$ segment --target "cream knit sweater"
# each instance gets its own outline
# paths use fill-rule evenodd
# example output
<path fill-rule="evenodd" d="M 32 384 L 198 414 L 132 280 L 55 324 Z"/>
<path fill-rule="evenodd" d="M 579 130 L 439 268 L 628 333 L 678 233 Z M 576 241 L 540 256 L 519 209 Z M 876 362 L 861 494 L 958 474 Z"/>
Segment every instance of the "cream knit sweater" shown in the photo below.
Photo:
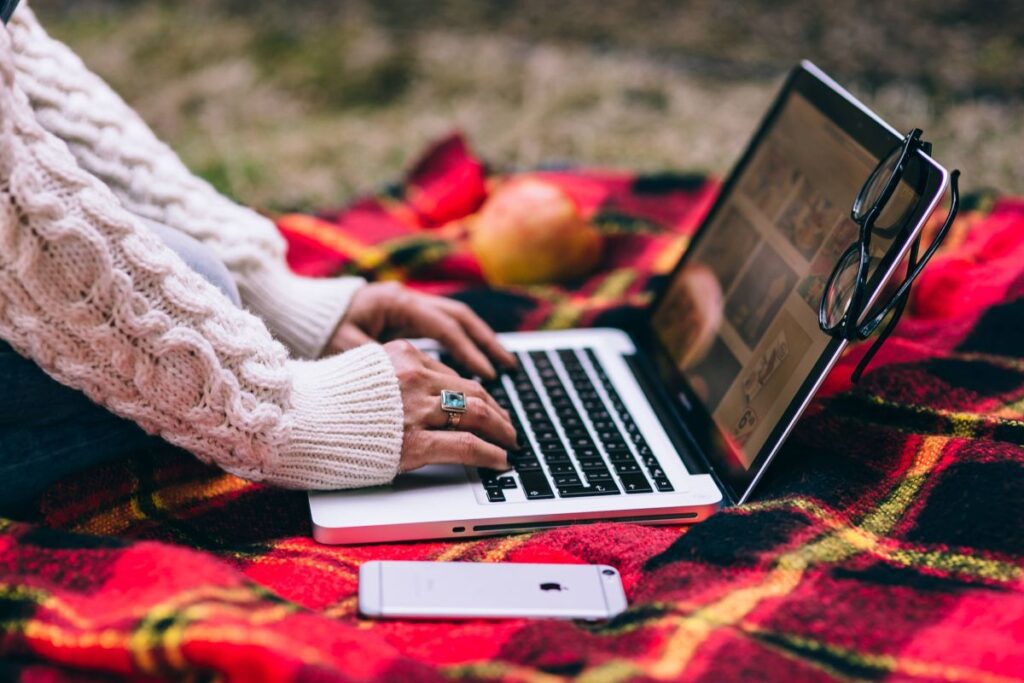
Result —
<path fill-rule="evenodd" d="M 239 476 L 295 488 L 342 488 L 386 483 L 396 474 L 402 442 L 403 416 L 400 388 L 388 358 L 379 345 L 370 345 L 332 358 L 314 361 L 291 358 L 266 325 L 300 357 L 318 357 L 361 280 L 355 279 L 313 280 L 292 275 L 283 261 L 284 243 L 270 221 L 229 201 L 188 171 L 169 148 L 160 143 L 140 118 L 65 46 L 49 38 L 24 5 L 0 34 L 0 337 L 60 381 L 146 429 Z M 239 309 L 184 264 L 145 227 L 137 214 L 189 233 L 215 250 L 235 277 L 244 301 L 260 318 Z"/>

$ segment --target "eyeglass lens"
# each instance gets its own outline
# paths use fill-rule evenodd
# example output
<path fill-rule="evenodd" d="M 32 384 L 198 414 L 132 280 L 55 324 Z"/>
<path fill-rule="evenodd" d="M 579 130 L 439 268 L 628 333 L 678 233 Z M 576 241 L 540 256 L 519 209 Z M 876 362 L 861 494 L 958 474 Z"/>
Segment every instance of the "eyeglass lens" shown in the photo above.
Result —
<path fill-rule="evenodd" d="M 840 325 L 850 308 L 857 285 L 857 276 L 860 252 L 858 245 L 853 245 L 842 256 L 834 278 L 829 288 L 825 294 L 824 321 L 827 327 L 834 328 Z M 876 257 L 872 257 L 869 262 L 867 271 L 870 276 L 881 261 Z"/>
<path fill-rule="evenodd" d="M 902 154 L 902 148 L 896 148 L 876 167 L 858 195 L 853 208 L 853 216 L 855 220 L 862 221 L 881 199 L 886 187 L 893 182 L 894 175 L 899 173 L 898 165 Z M 900 227 L 916 204 L 918 197 L 907 185 L 900 183 L 895 188 L 891 196 L 875 219 L 873 228 L 877 231 L 885 231 Z"/>

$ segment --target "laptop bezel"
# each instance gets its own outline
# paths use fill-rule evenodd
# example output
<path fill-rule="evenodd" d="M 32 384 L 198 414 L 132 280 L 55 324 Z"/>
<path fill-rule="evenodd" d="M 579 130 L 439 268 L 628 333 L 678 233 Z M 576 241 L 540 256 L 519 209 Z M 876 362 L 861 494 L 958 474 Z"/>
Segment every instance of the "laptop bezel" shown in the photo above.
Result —
<path fill-rule="evenodd" d="M 672 361 L 649 323 L 652 316 L 646 316 L 647 322 L 637 341 L 652 361 L 653 368 L 666 388 L 688 434 L 730 501 L 740 504 L 748 499 L 782 444 L 845 348 L 846 341 L 831 340 L 747 470 L 727 467 L 729 457 L 719 449 L 725 437 L 695 392 Z M 880 160 L 903 138 L 900 134 L 810 62 L 804 60 L 792 71 L 723 185 L 713 205 L 695 233 L 687 250 L 665 281 L 665 286 L 688 263 L 690 255 L 728 199 L 736 183 L 746 169 L 764 137 L 772 127 L 792 93 L 798 93 Z M 911 244 L 940 200 L 948 182 L 948 172 L 927 155 L 919 153 L 908 166 L 906 178 L 922 198 L 907 222 L 907 228 L 896 240 L 869 283 L 870 301 L 873 302 L 907 253 Z M 647 309 L 653 313 L 664 297 L 667 288 L 663 286 Z"/>

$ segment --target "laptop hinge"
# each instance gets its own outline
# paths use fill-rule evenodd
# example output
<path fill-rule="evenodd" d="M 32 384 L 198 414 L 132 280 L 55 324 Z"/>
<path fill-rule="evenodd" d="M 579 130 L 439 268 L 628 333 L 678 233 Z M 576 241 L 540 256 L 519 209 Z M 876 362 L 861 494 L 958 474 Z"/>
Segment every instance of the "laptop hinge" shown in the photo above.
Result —
<path fill-rule="evenodd" d="M 697 444 L 686 428 L 684 420 L 673 404 L 651 365 L 641 352 L 623 357 L 650 403 L 670 440 L 680 456 L 686 469 L 692 474 L 710 474 L 726 500 L 731 504 L 736 504 Z"/>

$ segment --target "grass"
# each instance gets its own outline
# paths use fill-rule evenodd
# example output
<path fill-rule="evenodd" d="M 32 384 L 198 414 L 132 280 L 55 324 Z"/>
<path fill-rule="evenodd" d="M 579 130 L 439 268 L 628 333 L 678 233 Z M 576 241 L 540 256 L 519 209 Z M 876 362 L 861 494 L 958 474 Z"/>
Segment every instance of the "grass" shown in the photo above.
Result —
<path fill-rule="evenodd" d="M 483 156 L 501 166 L 520 167 L 559 161 L 648 170 L 679 169 L 726 173 L 791 65 L 804 56 L 819 63 L 898 128 L 924 127 L 941 161 L 964 169 L 964 189 L 991 187 L 1008 192 L 1024 192 L 1024 28 L 1019 20 L 1024 3 L 956 0 L 906 0 L 902 2 L 762 0 L 644 0 L 565 0 L 557 4 L 539 0 L 393 0 L 267 4 L 227 0 L 132 2 L 125 0 L 34 0 L 33 7 L 51 33 L 65 41 L 132 103 L 192 168 L 226 192 L 249 204 L 278 209 L 336 205 L 396 178 L 428 142 L 453 129 L 462 129 Z"/>

